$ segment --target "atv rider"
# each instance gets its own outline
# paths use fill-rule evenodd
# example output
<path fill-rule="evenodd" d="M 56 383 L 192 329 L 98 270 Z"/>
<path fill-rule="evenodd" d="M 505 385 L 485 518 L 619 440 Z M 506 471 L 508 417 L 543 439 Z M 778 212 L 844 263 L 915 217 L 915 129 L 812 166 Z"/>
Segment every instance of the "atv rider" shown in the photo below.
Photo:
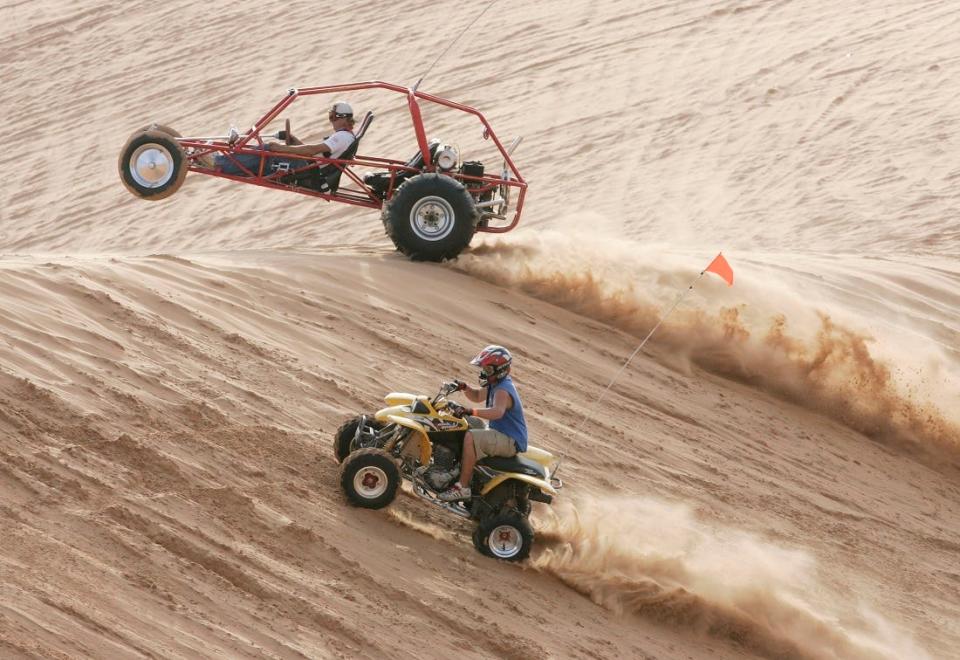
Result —
<path fill-rule="evenodd" d="M 527 450 L 527 428 L 520 398 L 510 376 L 512 357 L 507 349 L 496 344 L 485 347 L 470 363 L 480 367 L 479 389 L 457 380 L 458 390 L 463 391 L 468 399 L 475 402 L 485 401 L 485 408 L 466 408 L 455 403 L 449 404 L 453 414 L 463 417 L 470 416 L 489 421 L 489 428 L 477 428 L 467 431 L 464 438 L 461 472 L 458 481 L 449 489 L 439 495 L 440 499 L 447 502 L 469 499 L 471 495 L 470 485 L 475 464 L 480 459 L 493 456 L 510 457 Z"/>

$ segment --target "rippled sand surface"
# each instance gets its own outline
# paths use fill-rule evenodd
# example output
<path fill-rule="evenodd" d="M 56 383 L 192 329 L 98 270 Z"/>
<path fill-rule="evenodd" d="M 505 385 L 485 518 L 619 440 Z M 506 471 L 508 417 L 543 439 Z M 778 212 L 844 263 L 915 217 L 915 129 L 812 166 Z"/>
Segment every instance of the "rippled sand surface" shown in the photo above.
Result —
<path fill-rule="evenodd" d="M 960 9 L 948 2 L 708 2 L 496 3 L 429 73 L 420 89 L 480 108 L 504 140 L 524 136 L 515 158 L 530 187 L 520 228 L 499 237 L 478 237 L 460 260 L 442 265 L 410 262 L 394 252 L 375 212 L 192 175 L 170 199 L 151 204 L 131 197 L 117 179 L 117 156 L 129 133 L 154 120 L 196 136 L 250 125 L 291 87 L 376 79 L 411 85 L 483 5 L 373 2 L 336 13 L 312 3 L 98 3 L 41 0 L 0 6 L 1 108 L 7 124 L 0 174 L 0 655 L 4 657 L 316 657 L 951 658 L 960 644 L 960 507 L 960 168 L 957 136 Z M 534 512 L 539 544 L 524 567 L 486 560 L 471 549 L 471 527 L 403 493 L 388 511 L 357 511 L 344 503 L 330 446 L 332 430 L 354 412 L 374 410 L 388 390 L 432 392 L 445 377 L 474 378 L 468 359 L 490 341 L 510 346 L 534 444 L 565 455 L 563 498 Z M 360 152 L 406 159 L 417 148 L 401 98 L 359 92 L 348 99 L 357 111 L 378 113 Z M 474 127 L 444 113 L 427 113 L 429 133 L 460 146 L 466 158 L 495 162 Z M 324 100 L 312 99 L 289 110 L 297 134 L 319 138 L 326 128 Z M 600 403 L 596 401 L 623 362 L 691 281 L 696 284 Z M 721 249 L 734 268 L 735 286 L 699 272 Z"/>

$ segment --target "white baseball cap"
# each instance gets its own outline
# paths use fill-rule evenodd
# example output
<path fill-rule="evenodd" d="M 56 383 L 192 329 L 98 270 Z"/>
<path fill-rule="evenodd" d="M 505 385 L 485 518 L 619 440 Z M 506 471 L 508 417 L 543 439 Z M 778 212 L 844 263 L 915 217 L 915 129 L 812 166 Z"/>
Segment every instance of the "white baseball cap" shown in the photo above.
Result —
<path fill-rule="evenodd" d="M 334 103 L 330 111 L 334 115 L 338 118 L 345 117 L 353 117 L 353 112 L 352 107 L 346 102 L 339 101 Z"/>

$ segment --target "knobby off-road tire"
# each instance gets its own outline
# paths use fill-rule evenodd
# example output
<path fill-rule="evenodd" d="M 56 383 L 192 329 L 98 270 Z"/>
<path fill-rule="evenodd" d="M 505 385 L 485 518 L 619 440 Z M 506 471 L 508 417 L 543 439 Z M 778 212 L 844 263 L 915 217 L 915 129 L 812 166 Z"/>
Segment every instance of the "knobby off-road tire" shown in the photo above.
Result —
<path fill-rule="evenodd" d="M 352 452 L 341 465 L 340 478 L 341 486 L 349 501 L 356 506 L 372 509 L 380 509 L 390 504 L 395 498 L 401 477 L 399 469 L 389 454 L 379 448 L 365 448 Z"/>
<path fill-rule="evenodd" d="M 166 125 L 157 123 L 153 123 L 143 127 L 130 136 L 131 138 L 141 133 L 149 131 L 155 131 L 167 134 L 175 138 L 180 138 L 183 136 L 174 129 Z"/>
<path fill-rule="evenodd" d="M 137 197 L 153 201 L 163 199 L 173 194 L 182 185 L 188 171 L 185 153 L 182 147 L 170 134 L 155 130 L 134 133 L 121 150 L 118 165 L 121 180 L 126 188 Z"/>
<path fill-rule="evenodd" d="M 476 548 L 479 552 L 487 556 L 508 561 L 521 561 L 527 558 L 531 550 L 534 538 L 534 532 L 527 518 L 514 511 L 503 511 L 480 521 L 473 535 L 473 541 Z"/>
<path fill-rule="evenodd" d="M 415 176 L 403 183 L 383 209 L 382 218 L 386 232 L 400 252 L 415 260 L 439 261 L 456 257 L 468 246 L 475 232 L 479 216 L 474 200 L 461 183 L 445 175 L 427 173 Z"/>
<path fill-rule="evenodd" d="M 532 501 L 526 498 L 525 498 L 518 501 L 517 506 L 518 510 L 525 516 L 523 517 L 528 517 L 532 511 Z"/>
<path fill-rule="evenodd" d="M 342 463 L 352 450 L 351 443 L 354 439 L 361 416 L 358 416 L 344 422 L 337 430 L 334 435 L 334 441 L 333 445 L 334 455 L 338 463 Z M 378 423 L 372 420 L 372 416 L 368 415 L 367 418 L 368 424 L 377 428 L 381 427 Z"/>

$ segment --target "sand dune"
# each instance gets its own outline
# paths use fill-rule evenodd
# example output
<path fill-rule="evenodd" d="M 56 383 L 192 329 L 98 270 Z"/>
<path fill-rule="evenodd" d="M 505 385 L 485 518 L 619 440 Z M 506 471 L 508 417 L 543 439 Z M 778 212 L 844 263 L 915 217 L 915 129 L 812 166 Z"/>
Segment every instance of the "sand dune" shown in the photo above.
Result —
<path fill-rule="evenodd" d="M 43 0 L 0 5 L 5 154 L 0 158 L 0 654 L 4 657 L 311 657 L 949 658 L 958 656 L 960 328 L 956 84 L 960 11 L 947 2 L 878 2 L 856 7 L 831 2 L 498 3 L 429 74 L 422 88 L 481 108 L 503 137 L 525 136 L 516 159 L 531 187 L 521 229 L 496 239 L 481 238 L 454 264 L 414 264 L 393 253 L 375 213 L 191 175 L 179 193 L 158 204 L 134 200 L 116 178 L 116 154 L 133 129 L 158 120 L 186 133 L 216 133 L 252 122 L 291 86 L 374 79 L 413 83 L 479 7 L 454 3 L 373 3 L 336 14 L 308 2 L 140 5 Z M 389 511 L 359 511 L 344 504 L 329 437 L 345 416 L 375 408 L 388 390 L 432 391 L 444 377 L 473 378 L 468 358 L 490 340 L 511 346 L 535 444 L 564 454 L 564 496 L 554 509 L 535 509 L 540 546 L 522 568 L 481 558 L 470 546 L 470 528 L 404 493 Z M 361 151 L 405 158 L 416 149 L 405 114 L 376 95 L 356 94 L 349 101 L 378 115 Z M 598 406 L 594 403 L 639 340 L 720 248 L 738 272 L 735 288 L 706 276 Z M 481 159 L 482 139 L 438 113 L 429 129 Z M 322 135 L 323 107 L 293 112 L 295 129 Z"/>
<path fill-rule="evenodd" d="M 949 615 L 951 597 L 938 586 L 949 583 L 957 540 L 947 522 L 956 483 L 821 416 L 695 369 L 690 375 L 645 359 L 595 415 L 588 434 L 568 436 L 592 398 L 575 396 L 572 371 L 595 399 L 610 375 L 605 367 L 630 347 L 632 337 L 611 332 L 586 342 L 599 323 L 436 266 L 411 264 L 393 255 L 370 257 L 261 253 L 233 267 L 234 255 L 190 259 L 161 257 L 65 260 L 61 267 L 21 262 L 8 267 L 23 284 L 3 294 L 6 308 L 31 306 L 24 292 L 44 286 L 61 294 L 27 327 L 5 329 L 4 364 L 22 364 L 3 384 L 5 539 L 6 641 L 22 653 L 137 654 L 165 649 L 164 654 L 322 654 L 375 655 L 396 648 L 416 649 L 416 636 L 433 635 L 434 620 L 444 621 L 449 652 L 462 643 L 492 655 L 543 656 L 577 653 L 664 655 L 676 644 L 699 654 L 752 652 L 816 657 L 823 645 L 758 639 L 740 612 L 712 638 L 699 616 L 635 607 L 641 622 L 568 592 L 562 614 L 544 606 L 562 588 L 529 572 L 478 560 L 469 545 L 467 528 L 401 497 L 399 518 L 355 511 L 342 503 L 327 439 L 335 424 L 353 411 L 369 409 L 391 382 L 428 392 L 440 374 L 466 374 L 463 361 L 422 352 L 423 342 L 469 345 L 472 326 L 487 318 L 495 328 L 511 327 L 537 434 L 544 446 L 568 452 L 567 479 L 578 496 L 658 496 L 689 503 L 708 517 L 817 558 L 837 599 L 823 606 L 856 617 L 863 598 L 899 636 L 903 620 L 933 635 L 933 621 Z M 410 310 L 422 290 L 434 291 L 434 302 L 423 309 L 444 332 L 434 336 Z M 386 282 L 402 281 L 407 295 L 370 307 Z M 591 595 L 591 591 L 541 557 L 543 569 Z M 918 618 L 913 592 L 940 593 Z M 448 303 L 466 289 L 476 297 L 468 313 Z M 386 628 L 373 637 L 360 621 L 374 612 Z M 43 346 L 43 371 L 24 356 L 29 345 Z M 571 621 L 603 633 L 592 642 L 583 640 Z M 907 569 L 900 563 L 906 551 L 932 573 Z M 504 581 L 526 586 L 506 600 L 498 597 Z M 659 577 L 628 557 L 625 561 L 649 581 Z M 557 553 L 583 551 L 560 536 Z M 518 329 L 512 321 L 521 307 L 530 318 Z M 542 512 L 546 546 L 550 547 L 549 518 Z M 775 586 L 758 580 L 752 586 L 762 592 Z M 491 620 L 499 634 L 486 639 Z M 667 517 L 663 529 L 680 529 Z"/>
<path fill-rule="evenodd" d="M 701 287 L 699 305 L 680 309 L 657 336 L 656 344 L 667 351 L 674 366 L 695 364 L 712 372 L 747 383 L 838 420 L 861 433 L 918 454 L 931 465 L 955 476 L 960 464 L 960 419 L 953 405 L 957 392 L 950 387 L 956 377 L 953 349 L 939 363 L 945 374 L 929 373 L 905 374 L 876 348 L 891 345 L 889 327 L 879 339 L 860 328 L 856 314 L 827 302 L 811 319 L 808 313 L 796 314 L 782 299 L 771 305 L 768 301 L 769 291 L 737 292 L 737 304 L 723 305 L 732 296 L 720 282 L 702 281 L 689 271 L 683 275 L 652 270 L 641 259 L 629 273 L 620 264 L 628 258 L 622 245 L 600 242 L 589 237 L 542 234 L 535 239 L 480 248 L 458 261 L 457 268 L 498 284 L 508 286 L 642 337 L 668 308 L 657 300 L 672 294 L 674 300 L 690 285 Z M 929 303 L 929 299 L 902 305 L 899 312 L 928 335 L 936 335 L 942 325 L 914 310 Z M 942 289 L 929 297 L 947 299 L 952 295 Z M 834 308 L 844 321 L 835 320 L 826 310 Z"/>

